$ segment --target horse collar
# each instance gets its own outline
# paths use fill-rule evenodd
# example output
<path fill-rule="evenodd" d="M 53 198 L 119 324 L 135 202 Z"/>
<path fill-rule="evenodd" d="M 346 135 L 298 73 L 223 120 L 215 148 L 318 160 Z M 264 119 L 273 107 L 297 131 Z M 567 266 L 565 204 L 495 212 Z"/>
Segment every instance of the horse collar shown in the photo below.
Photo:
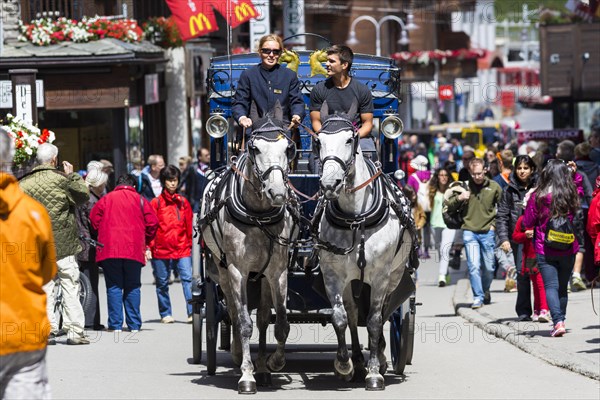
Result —
<path fill-rule="evenodd" d="M 373 196 L 374 202 L 368 210 L 361 214 L 356 215 L 352 214 L 346 214 L 339 206 L 338 201 L 329 201 L 326 206 L 325 212 L 325 216 L 330 224 L 342 229 L 354 229 L 363 223 L 365 228 L 371 227 L 377 225 L 389 215 L 389 209 L 388 205 L 387 192 L 381 179 L 377 179 L 373 181 Z M 368 168 L 371 175 L 376 174 L 376 167 L 371 160 L 365 159 Z"/>
<path fill-rule="evenodd" d="M 238 175 L 234 175 L 233 179 L 230 178 L 227 189 L 228 195 L 226 203 L 226 209 L 232 218 L 241 223 L 248 225 L 259 226 L 272 225 L 278 223 L 284 218 L 285 212 L 285 207 L 272 207 L 270 210 L 257 212 L 252 210 L 245 204 L 241 195 L 241 181 L 243 178 Z M 244 153 L 240 158 L 238 164 L 238 169 L 243 170 L 248 157 Z"/>

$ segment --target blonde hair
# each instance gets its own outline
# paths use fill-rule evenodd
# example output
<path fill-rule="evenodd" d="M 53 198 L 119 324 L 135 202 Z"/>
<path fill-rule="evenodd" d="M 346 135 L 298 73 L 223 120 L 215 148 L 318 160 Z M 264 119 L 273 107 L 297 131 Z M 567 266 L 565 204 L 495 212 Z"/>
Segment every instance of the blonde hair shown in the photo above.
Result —
<path fill-rule="evenodd" d="M 258 48 L 257 51 L 261 51 L 260 50 L 267 41 L 274 41 L 278 43 L 281 51 L 283 51 L 284 47 L 283 41 L 280 36 L 273 34 L 268 34 L 261 37 L 258 44 Z"/>

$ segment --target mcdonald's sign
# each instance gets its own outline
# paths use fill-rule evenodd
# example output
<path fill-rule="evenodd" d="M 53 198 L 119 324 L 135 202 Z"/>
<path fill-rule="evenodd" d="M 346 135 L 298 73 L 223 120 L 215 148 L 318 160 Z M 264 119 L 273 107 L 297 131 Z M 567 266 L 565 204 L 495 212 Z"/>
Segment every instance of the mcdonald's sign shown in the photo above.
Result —
<path fill-rule="evenodd" d="M 249 3 L 245 3 L 241 4 L 235 5 L 234 9 L 234 13 L 237 19 L 237 21 L 245 21 L 256 16 L 256 10 L 251 6 L 247 4 Z"/>
<path fill-rule="evenodd" d="M 218 30 L 215 14 L 215 10 L 224 16 L 230 26 L 234 28 L 247 21 L 258 16 L 258 12 L 250 0 L 185 0 L 165 0 L 172 13 L 176 23 L 179 29 L 183 40 L 186 40 Z"/>
<path fill-rule="evenodd" d="M 190 34 L 194 37 L 205 32 L 209 32 L 213 30 L 213 26 L 205 14 L 201 13 L 196 14 L 198 15 L 192 15 L 189 19 L 189 28 Z"/>

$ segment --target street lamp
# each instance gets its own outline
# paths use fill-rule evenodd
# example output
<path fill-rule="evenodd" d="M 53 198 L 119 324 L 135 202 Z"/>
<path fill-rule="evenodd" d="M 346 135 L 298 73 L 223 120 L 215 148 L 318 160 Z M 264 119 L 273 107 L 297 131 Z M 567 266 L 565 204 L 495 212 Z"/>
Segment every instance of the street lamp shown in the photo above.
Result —
<path fill-rule="evenodd" d="M 352 22 L 348 39 L 346 43 L 351 46 L 358 44 L 359 42 L 356 37 L 355 29 L 357 24 L 362 21 L 368 21 L 375 26 L 376 42 L 376 55 L 381 57 L 381 28 L 384 22 L 392 20 L 400 24 L 402 29 L 401 36 L 397 43 L 404 46 L 409 44 L 408 32 L 419 28 L 414 22 L 414 18 L 412 14 L 408 14 L 407 18 L 408 22 L 407 26 L 402 19 L 393 15 L 388 15 L 378 20 L 371 16 L 364 15 L 358 17 Z"/>

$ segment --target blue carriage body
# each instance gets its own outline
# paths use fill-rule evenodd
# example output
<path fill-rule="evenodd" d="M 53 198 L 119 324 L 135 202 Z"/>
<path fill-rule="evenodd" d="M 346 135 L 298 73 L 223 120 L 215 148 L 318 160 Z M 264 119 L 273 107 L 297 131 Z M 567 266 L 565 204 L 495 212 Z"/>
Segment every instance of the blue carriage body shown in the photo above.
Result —
<path fill-rule="evenodd" d="M 355 54 L 351 72 L 351 76 L 369 87 L 373 95 L 374 111 L 374 129 L 373 134 L 377 148 L 376 150 L 384 172 L 393 172 L 398 168 L 397 145 L 397 140 L 388 139 L 380 133 L 380 124 L 390 116 L 398 114 L 400 87 L 400 70 L 394 63 L 393 59 L 362 54 Z M 213 168 L 226 164 L 229 158 L 230 146 L 226 146 L 228 136 L 232 135 L 238 128 L 232 117 L 232 101 L 241 73 L 248 68 L 260 63 L 260 56 L 256 53 L 216 57 L 212 59 L 208 72 L 207 79 L 209 110 L 211 116 L 219 114 L 229 121 L 227 135 L 223 138 L 217 139 L 211 138 L 211 145 Z M 304 125 L 310 126 L 310 121 L 308 109 L 312 88 L 318 83 L 326 79 L 324 75 L 311 76 L 310 56 L 312 52 L 308 51 L 298 51 L 300 61 L 297 73 L 301 86 L 307 111 Z M 307 153 L 311 151 L 311 143 L 310 134 L 300 127 L 300 132 L 302 148 L 299 153 Z"/>

